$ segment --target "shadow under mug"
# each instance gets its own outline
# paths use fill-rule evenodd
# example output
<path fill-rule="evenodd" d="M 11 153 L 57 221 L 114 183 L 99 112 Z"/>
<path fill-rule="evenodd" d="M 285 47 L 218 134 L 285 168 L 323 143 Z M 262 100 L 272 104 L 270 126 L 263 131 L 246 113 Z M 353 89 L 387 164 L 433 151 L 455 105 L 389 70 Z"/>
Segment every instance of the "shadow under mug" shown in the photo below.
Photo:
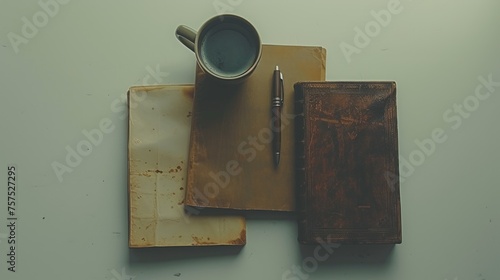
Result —
<path fill-rule="evenodd" d="M 259 34 L 253 26 L 245 19 L 235 15 L 227 14 L 214 17 L 205 22 L 197 32 L 190 28 L 184 25 L 180 25 L 176 30 L 176 36 L 178 40 L 195 53 L 197 62 L 201 69 L 211 77 L 218 81 L 226 83 L 238 83 L 248 78 L 257 66 L 262 53 L 262 46 Z"/>

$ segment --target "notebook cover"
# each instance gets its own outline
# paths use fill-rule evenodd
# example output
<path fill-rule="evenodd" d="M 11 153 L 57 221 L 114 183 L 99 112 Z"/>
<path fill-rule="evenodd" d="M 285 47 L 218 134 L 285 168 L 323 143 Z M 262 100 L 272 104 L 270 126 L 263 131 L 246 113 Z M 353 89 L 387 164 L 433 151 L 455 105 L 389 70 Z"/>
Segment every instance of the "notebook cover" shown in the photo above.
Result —
<path fill-rule="evenodd" d="M 320 47 L 264 45 L 261 59 L 253 74 L 243 84 L 233 85 L 220 85 L 209 78 L 199 68 L 197 69 L 188 168 L 186 205 L 217 208 L 287 211 L 293 211 L 295 207 L 294 178 L 294 117 L 293 86 L 295 82 L 307 80 L 316 81 L 324 80 L 325 76 L 326 50 Z M 278 168 L 274 165 L 271 146 L 271 96 L 273 71 L 278 64 L 283 74 L 285 97 L 282 118 L 282 130 L 281 159 Z"/>
<path fill-rule="evenodd" d="M 328 242 L 343 244 L 367 244 L 402 243 L 401 228 L 399 180 L 398 155 L 398 143 L 396 101 L 396 84 L 392 82 L 307 82 L 295 84 L 297 119 L 296 117 L 297 189 L 299 234 L 298 239 L 300 243 L 309 244 Z"/>
<path fill-rule="evenodd" d="M 188 147 L 192 105 L 193 85 L 169 85 L 165 86 L 156 86 L 134 87 L 130 88 L 128 96 L 129 114 L 128 132 L 129 204 L 129 247 L 193 246 L 218 245 L 244 245 L 246 238 L 246 228 L 244 218 L 236 216 L 199 216 L 199 209 L 191 208 L 186 212 L 184 208 L 185 188 L 187 169 Z"/>

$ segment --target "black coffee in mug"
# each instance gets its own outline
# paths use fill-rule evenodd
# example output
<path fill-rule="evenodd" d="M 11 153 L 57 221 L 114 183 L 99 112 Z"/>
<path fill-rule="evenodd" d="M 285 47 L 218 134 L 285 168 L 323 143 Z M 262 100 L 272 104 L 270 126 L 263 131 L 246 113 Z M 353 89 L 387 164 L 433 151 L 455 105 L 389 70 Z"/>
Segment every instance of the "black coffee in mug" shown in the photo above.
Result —
<path fill-rule="evenodd" d="M 222 82 L 226 82 L 230 83 L 242 81 L 248 77 L 255 69 L 261 57 L 262 49 L 260 38 L 255 28 L 246 20 L 238 16 L 229 14 L 214 17 L 206 22 L 197 32 L 186 26 L 182 25 L 177 28 L 176 33 L 178 39 L 185 45 L 195 53 L 198 64 L 205 73 Z"/>
<path fill-rule="evenodd" d="M 211 71 L 221 76 L 237 76 L 242 74 L 252 66 L 256 60 L 259 50 L 259 43 L 249 31 L 232 24 L 224 24 L 207 31 L 206 34 L 202 34 L 202 40 L 200 54 L 202 60 L 207 68 Z"/>

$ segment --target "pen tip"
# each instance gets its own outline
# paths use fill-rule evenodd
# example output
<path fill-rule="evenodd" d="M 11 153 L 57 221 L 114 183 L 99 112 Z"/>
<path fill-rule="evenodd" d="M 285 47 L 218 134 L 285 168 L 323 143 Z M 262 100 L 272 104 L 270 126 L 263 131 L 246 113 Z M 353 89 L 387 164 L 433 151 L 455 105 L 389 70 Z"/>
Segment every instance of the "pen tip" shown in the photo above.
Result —
<path fill-rule="evenodd" d="M 280 161 L 280 155 L 281 154 L 277 153 L 275 155 L 275 165 L 278 166 Z"/>
<path fill-rule="evenodd" d="M 277 66 L 276 65 L 275 70 L 279 70 L 279 66 Z"/>

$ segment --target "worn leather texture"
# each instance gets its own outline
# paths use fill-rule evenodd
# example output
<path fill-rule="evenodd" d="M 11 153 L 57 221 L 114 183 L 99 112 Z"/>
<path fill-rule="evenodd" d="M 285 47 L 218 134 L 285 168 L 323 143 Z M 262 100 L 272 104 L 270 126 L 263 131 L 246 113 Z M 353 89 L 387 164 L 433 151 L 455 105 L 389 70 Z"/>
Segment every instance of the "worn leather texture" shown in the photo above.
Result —
<path fill-rule="evenodd" d="M 309 244 L 326 242 L 344 244 L 393 244 L 402 242 L 399 177 L 397 116 L 396 103 L 396 84 L 392 82 L 307 82 L 295 84 L 296 111 L 299 116 L 296 119 L 296 167 L 299 234 L 298 239 L 300 243 Z"/>
<path fill-rule="evenodd" d="M 188 168 L 186 205 L 215 208 L 285 211 L 295 211 L 294 172 L 294 115 L 293 84 L 299 81 L 322 81 L 325 77 L 326 50 L 320 47 L 288 46 L 264 45 L 261 59 L 254 73 L 244 83 L 235 85 L 219 84 L 212 80 L 197 67 Z M 272 120 L 271 105 L 273 73 L 277 64 L 284 75 L 284 105 L 282 113 L 282 127 L 281 158 L 279 166 L 275 167 L 272 151 Z"/>

